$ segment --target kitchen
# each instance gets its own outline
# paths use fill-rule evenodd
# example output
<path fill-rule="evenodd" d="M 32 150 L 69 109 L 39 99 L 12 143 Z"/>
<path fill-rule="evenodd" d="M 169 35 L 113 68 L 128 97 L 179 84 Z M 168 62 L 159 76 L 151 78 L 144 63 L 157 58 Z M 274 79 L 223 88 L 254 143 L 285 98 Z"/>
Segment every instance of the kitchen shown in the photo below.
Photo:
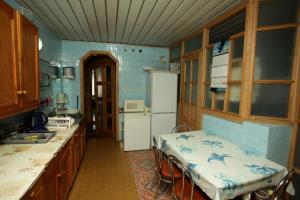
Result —
<path fill-rule="evenodd" d="M 146 107 L 145 115 L 151 114 L 151 90 L 148 77 L 157 72 L 177 74 L 177 80 L 172 88 L 176 88 L 177 111 L 176 118 L 165 133 L 170 133 L 176 124 L 188 124 L 192 130 L 205 130 L 238 145 L 254 151 L 264 157 L 290 169 L 295 168 L 299 174 L 298 138 L 299 128 L 299 42 L 299 0 L 281 4 L 278 0 L 273 4 L 268 1 L 197 1 L 193 0 L 159 1 L 60 1 L 7 0 L 0 3 L 5 5 L 5 12 L 1 11 L 1 24 L 7 32 L 0 31 L 1 39 L 11 35 L 10 39 L 2 40 L 1 53 L 11 51 L 13 57 L 1 57 L 0 86 L 1 95 L 0 100 L 0 124 L 20 126 L 25 121 L 32 123 L 32 111 L 44 111 L 51 116 L 52 110 L 73 115 L 77 120 L 68 130 L 66 134 L 59 130 L 46 144 L 36 144 L 26 151 L 28 156 L 34 152 L 41 151 L 41 145 L 49 146 L 47 161 L 41 165 L 33 180 L 28 180 L 26 184 L 16 184 L 22 189 L 14 193 L 20 196 L 10 199 L 17 199 L 34 188 L 34 182 L 39 186 L 38 177 L 54 155 L 58 160 L 52 163 L 62 169 L 66 163 L 58 161 L 66 155 L 63 151 L 55 156 L 61 147 L 49 145 L 63 145 L 54 141 L 58 138 L 67 143 L 67 152 L 77 148 L 73 156 L 74 174 L 78 173 L 76 178 L 65 180 L 68 184 L 59 183 L 57 199 L 66 199 L 70 190 L 69 198 L 73 198 L 80 178 L 92 144 L 96 141 L 106 142 L 113 145 L 112 141 L 121 141 L 121 151 L 126 141 L 126 111 L 124 105 L 126 100 L 143 100 Z M 7 173 L 7 168 L 19 165 L 13 158 L 10 163 L 4 159 L 13 152 L 23 151 L 16 146 L 0 145 L 1 177 Z M 236 50 L 235 54 L 229 53 L 226 58 L 228 67 L 218 72 L 213 68 L 219 66 L 214 51 L 219 41 L 219 47 L 226 46 L 225 37 L 230 44 L 229 52 Z M 100 55 L 115 61 L 111 68 L 102 67 L 99 74 L 98 70 L 84 71 L 89 59 Z M 131 184 L 137 194 L 133 177 L 136 172 L 130 172 Z M 9 184 L 0 182 L 4 186 L 0 191 L 9 191 Z M 92 76 L 90 81 L 84 73 L 93 73 L 101 76 Z M 298 173 L 295 178 L 296 196 L 299 179 Z M 39 116 L 36 121 L 46 124 L 46 120 Z M 114 159 L 111 165 L 124 164 Z M 86 117 L 82 122 L 78 110 Z M 42 43 L 38 52 L 38 37 Z M 172 68 L 170 63 L 180 63 Z M 117 198 L 107 195 L 104 199 Z M 35 36 L 25 34 L 27 30 Z M 151 143 L 150 135 L 146 142 Z M 9 15 L 10 22 L 5 21 Z M 13 150 L 3 149 L 17 147 Z M 103 96 L 109 92 L 111 96 Z M 13 181 L 6 178 L 7 183 Z M 16 9 L 21 15 L 15 14 Z M 96 88 L 102 88 L 100 93 Z M 98 107 L 104 108 L 99 112 Z M 113 75 L 111 80 L 108 75 Z M 280 153 L 277 146 L 281 147 Z M 272 97 L 276 95 L 282 98 Z"/>

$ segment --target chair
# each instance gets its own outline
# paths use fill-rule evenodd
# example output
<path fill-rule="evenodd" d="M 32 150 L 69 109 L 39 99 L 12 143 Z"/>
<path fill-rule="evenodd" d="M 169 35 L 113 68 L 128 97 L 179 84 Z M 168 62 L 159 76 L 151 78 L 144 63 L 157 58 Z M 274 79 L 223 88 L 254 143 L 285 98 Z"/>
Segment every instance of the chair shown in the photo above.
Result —
<path fill-rule="evenodd" d="M 161 181 L 162 181 L 171 185 L 173 182 L 172 176 L 170 170 L 169 160 L 167 159 L 163 159 L 163 154 L 164 154 L 161 150 L 157 148 L 157 142 L 154 136 L 153 139 L 154 145 L 153 147 L 155 158 L 156 167 L 155 170 L 158 177 L 158 183 L 154 199 L 156 199 L 160 185 Z M 173 168 L 174 179 L 178 179 L 181 178 L 181 174 L 179 169 L 176 167 Z M 166 155 L 165 157 L 167 157 Z"/>
<path fill-rule="evenodd" d="M 171 133 L 186 132 L 192 131 L 192 130 L 188 125 L 184 124 L 180 124 L 180 125 L 175 126 L 172 131 Z"/>
<path fill-rule="evenodd" d="M 285 193 L 288 186 L 292 180 L 295 175 L 295 169 L 291 169 L 293 170 L 290 170 L 288 174 L 281 180 L 274 190 L 272 196 L 271 195 L 271 200 L 276 200 L 274 199 L 278 200 L 283 199 L 283 197 Z"/>
<path fill-rule="evenodd" d="M 200 188 L 195 187 L 194 182 L 193 180 L 190 172 L 184 163 L 183 163 L 173 155 L 169 155 L 169 159 L 171 164 L 171 171 L 173 184 L 172 193 L 172 197 L 173 197 L 177 200 L 210 200 L 210 198 L 203 192 L 202 192 Z M 181 171 L 182 179 L 178 179 L 177 178 L 177 181 L 173 175 L 174 170 L 173 166 L 178 166 L 178 167 Z"/>
<path fill-rule="evenodd" d="M 290 170 L 288 174 L 284 177 L 282 179 L 277 186 L 264 188 L 265 189 L 261 189 L 255 192 L 255 195 L 261 196 L 268 196 L 269 197 L 266 199 L 271 200 L 280 200 L 285 199 L 285 195 L 287 187 L 288 187 L 292 180 L 295 175 L 295 170 L 293 169 L 291 170 Z M 270 195 L 269 196 L 268 195 L 268 193 L 264 190 L 273 190 L 273 193 Z"/>

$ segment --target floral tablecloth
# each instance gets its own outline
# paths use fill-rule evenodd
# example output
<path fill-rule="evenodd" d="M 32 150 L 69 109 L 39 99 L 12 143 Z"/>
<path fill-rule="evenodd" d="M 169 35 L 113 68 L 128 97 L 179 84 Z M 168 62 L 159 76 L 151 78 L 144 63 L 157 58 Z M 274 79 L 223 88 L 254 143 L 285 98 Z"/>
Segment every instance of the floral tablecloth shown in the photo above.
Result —
<path fill-rule="evenodd" d="M 181 133 L 161 135 L 159 139 L 161 150 L 168 154 L 171 154 L 175 156 L 188 166 L 196 185 L 198 185 L 210 198 L 215 200 L 230 199 L 243 194 L 246 200 L 249 193 L 266 186 L 277 185 L 278 183 L 287 172 L 286 168 L 237 145 L 231 143 L 219 137 L 207 133 L 203 130 L 199 131 L 196 131 Z"/>

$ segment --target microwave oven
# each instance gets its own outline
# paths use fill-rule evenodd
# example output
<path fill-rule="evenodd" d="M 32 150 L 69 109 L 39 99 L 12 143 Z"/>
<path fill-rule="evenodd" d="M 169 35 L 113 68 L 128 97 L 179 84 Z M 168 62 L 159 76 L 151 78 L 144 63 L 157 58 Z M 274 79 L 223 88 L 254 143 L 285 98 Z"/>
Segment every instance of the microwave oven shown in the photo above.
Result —
<path fill-rule="evenodd" d="M 144 100 L 125 100 L 124 103 L 124 112 L 144 112 L 145 110 Z"/>

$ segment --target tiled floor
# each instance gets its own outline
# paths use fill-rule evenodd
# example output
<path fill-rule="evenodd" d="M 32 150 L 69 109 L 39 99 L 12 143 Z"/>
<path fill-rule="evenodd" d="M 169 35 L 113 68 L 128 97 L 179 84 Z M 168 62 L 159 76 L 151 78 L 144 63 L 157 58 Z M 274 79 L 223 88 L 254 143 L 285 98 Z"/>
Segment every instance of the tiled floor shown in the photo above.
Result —
<path fill-rule="evenodd" d="M 112 139 L 89 139 L 84 159 L 81 165 L 80 170 L 77 176 L 72 189 L 69 195 L 69 200 L 132 200 L 139 199 L 130 164 L 128 153 L 124 153 L 119 144 Z"/>

